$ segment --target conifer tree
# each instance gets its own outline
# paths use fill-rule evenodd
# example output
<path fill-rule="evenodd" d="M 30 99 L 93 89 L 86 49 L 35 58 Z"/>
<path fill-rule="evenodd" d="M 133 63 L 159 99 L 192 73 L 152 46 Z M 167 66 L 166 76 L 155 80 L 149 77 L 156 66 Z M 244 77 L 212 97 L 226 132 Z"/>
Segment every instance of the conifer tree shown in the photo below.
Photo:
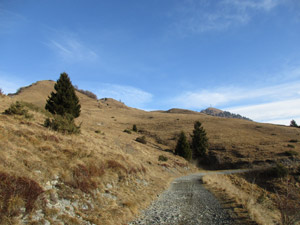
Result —
<path fill-rule="evenodd" d="M 194 125 L 194 128 L 192 138 L 192 143 L 191 145 L 192 149 L 192 153 L 193 159 L 198 159 L 204 156 L 205 156 L 208 146 L 208 139 L 206 135 L 206 133 L 204 129 L 199 121 L 196 121 Z"/>
<path fill-rule="evenodd" d="M 299 127 L 295 120 L 293 120 L 290 122 L 290 126 L 293 127 Z"/>
<path fill-rule="evenodd" d="M 54 88 L 56 92 L 52 92 L 47 101 L 46 106 L 45 104 L 45 109 L 49 111 L 50 113 L 63 116 L 72 116 L 70 117 L 75 118 L 79 117 L 80 113 L 80 109 L 81 107 L 79 103 L 79 100 L 75 93 L 75 90 L 73 86 L 67 73 L 62 73 L 57 81 L 57 82 L 54 87 Z"/>
<path fill-rule="evenodd" d="M 74 119 L 75 118 L 79 117 L 80 113 L 80 107 L 79 100 L 75 93 L 75 90 L 70 80 L 70 79 L 66 73 L 62 73 L 54 86 L 56 92 L 52 92 L 47 101 L 45 107 L 46 110 L 53 114 L 53 119 L 47 118 L 44 123 L 44 126 L 60 132 L 65 133 L 71 134 L 80 133 L 80 126 L 76 126 Z"/>
<path fill-rule="evenodd" d="M 185 133 L 182 131 L 180 134 L 175 150 L 175 154 L 184 157 L 186 160 L 190 160 L 192 155 L 192 154 L 189 143 L 188 142 Z"/>
<path fill-rule="evenodd" d="M 135 132 L 139 131 L 138 130 L 136 124 L 134 124 L 132 130 Z"/>

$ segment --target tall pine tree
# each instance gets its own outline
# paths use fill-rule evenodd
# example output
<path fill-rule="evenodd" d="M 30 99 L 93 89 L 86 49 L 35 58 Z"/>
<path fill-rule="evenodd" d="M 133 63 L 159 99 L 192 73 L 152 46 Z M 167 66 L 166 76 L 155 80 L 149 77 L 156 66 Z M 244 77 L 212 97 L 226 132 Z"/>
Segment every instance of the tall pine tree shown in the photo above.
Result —
<path fill-rule="evenodd" d="M 205 156 L 208 146 L 208 139 L 206 135 L 206 133 L 204 129 L 199 121 L 196 121 L 194 125 L 194 128 L 192 138 L 192 143 L 191 145 L 192 149 L 192 153 L 193 159 L 198 159 L 204 156 Z"/>
<path fill-rule="evenodd" d="M 192 154 L 189 143 L 188 142 L 185 133 L 182 131 L 180 134 L 175 150 L 175 154 L 183 157 L 187 160 L 190 160 L 192 156 Z"/>
<path fill-rule="evenodd" d="M 70 117 L 75 118 L 79 117 L 80 113 L 80 109 L 81 107 L 79 103 L 79 100 L 75 93 L 75 90 L 73 86 L 67 73 L 62 73 L 57 81 L 57 82 L 54 87 L 54 88 L 56 92 L 52 92 L 48 99 L 46 103 L 45 108 L 47 110 L 51 113 L 56 115 L 67 116 L 72 116 Z"/>

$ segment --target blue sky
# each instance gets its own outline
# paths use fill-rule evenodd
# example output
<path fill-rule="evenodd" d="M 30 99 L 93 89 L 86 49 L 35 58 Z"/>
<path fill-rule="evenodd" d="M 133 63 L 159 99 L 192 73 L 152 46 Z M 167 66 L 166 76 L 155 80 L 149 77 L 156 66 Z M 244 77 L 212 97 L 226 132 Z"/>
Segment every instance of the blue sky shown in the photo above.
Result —
<path fill-rule="evenodd" d="M 112 97 L 130 106 L 147 110 L 178 108 L 185 108 L 198 111 L 211 106 L 243 115 L 260 122 L 288 124 L 291 119 L 300 120 L 300 2 L 296 0 L 129 0 L 98 0 L 0 0 L 0 87 L 6 93 L 15 92 L 18 88 L 40 80 L 57 80 L 61 72 L 67 72 L 73 83 L 84 89 L 94 92 L 99 98 Z"/>

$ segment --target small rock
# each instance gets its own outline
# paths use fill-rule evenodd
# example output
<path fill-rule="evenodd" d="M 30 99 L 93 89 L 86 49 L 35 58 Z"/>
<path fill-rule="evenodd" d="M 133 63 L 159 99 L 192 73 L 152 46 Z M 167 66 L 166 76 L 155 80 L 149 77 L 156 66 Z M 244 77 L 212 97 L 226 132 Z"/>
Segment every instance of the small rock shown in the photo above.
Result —
<path fill-rule="evenodd" d="M 52 181 L 51 182 L 52 187 L 53 186 L 57 185 L 58 181 L 59 180 L 54 180 Z"/>
<path fill-rule="evenodd" d="M 105 193 L 100 194 L 104 197 L 109 198 L 115 200 L 117 199 L 117 197 L 111 194 Z"/>
<path fill-rule="evenodd" d="M 82 207 L 83 210 L 88 210 L 89 208 L 87 204 L 83 204 Z"/>
<path fill-rule="evenodd" d="M 58 198 L 57 193 L 53 192 L 52 192 L 50 194 L 50 199 L 53 203 L 57 203 Z"/>
<path fill-rule="evenodd" d="M 44 187 L 45 191 L 52 189 L 52 185 L 51 185 L 50 181 L 47 181 L 46 185 Z"/>

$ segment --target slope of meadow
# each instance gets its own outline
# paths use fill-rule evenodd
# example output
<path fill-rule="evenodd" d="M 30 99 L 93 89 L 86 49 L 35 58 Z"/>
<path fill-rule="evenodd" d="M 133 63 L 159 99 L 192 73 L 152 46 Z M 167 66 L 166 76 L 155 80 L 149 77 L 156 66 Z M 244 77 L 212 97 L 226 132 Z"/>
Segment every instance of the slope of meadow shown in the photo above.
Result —
<path fill-rule="evenodd" d="M 268 124 L 262 124 L 244 120 L 219 118 L 199 113 L 186 113 L 177 109 L 171 113 L 157 112 L 148 112 L 128 107 L 122 103 L 108 98 L 96 100 L 77 92 L 82 106 L 81 116 L 76 119 L 76 123 L 81 125 L 81 135 L 64 135 L 47 129 L 42 125 L 48 113 L 43 110 L 47 97 L 53 89 L 54 81 L 40 81 L 26 88 L 22 89 L 17 95 L 0 97 L 0 112 L 4 111 L 13 101 L 23 101 L 28 102 L 27 107 L 34 118 L 29 119 L 19 116 L 0 115 L 0 190 L 3 196 L 0 200 L 1 214 L 1 224 L 21 224 L 27 221 L 48 224 L 59 224 L 59 220 L 71 224 L 122 224 L 131 219 L 137 214 L 139 209 L 145 208 L 169 183 L 173 178 L 196 171 L 195 167 L 171 152 L 175 145 L 178 134 L 182 130 L 188 133 L 192 132 L 194 121 L 199 120 L 206 130 L 210 145 L 210 163 L 216 168 L 252 167 L 256 165 L 262 165 L 271 164 L 278 161 L 288 165 L 297 162 L 300 146 L 300 129 Z M 138 143 L 135 139 L 142 136 L 146 136 L 147 144 Z M 137 125 L 139 132 L 128 133 L 123 131 L 132 129 L 133 124 Z M 167 156 L 168 161 L 164 162 L 157 159 L 161 155 Z"/>
<path fill-rule="evenodd" d="M 33 114 L 33 119 L 27 119 L 21 116 L 0 115 L 0 190 L 2 198 L 0 199 L 1 215 L 0 213 L 1 224 L 21 224 L 25 223 L 40 224 L 60 224 L 59 220 L 68 224 L 121 224 L 131 219 L 138 213 L 138 209 L 144 208 L 166 187 L 172 178 L 194 171 L 195 167 L 187 163 L 181 158 L 155 148 L 149 144 L 142 144 L 135 141 L 139 134 L 135 133 L 129 134 L 124 132 L 110 111 L 111 106 L 107 106 L 107 112 L 101 108 L 104 104 L 89 99 L 84 103 L 85 97 L 81 96 L 83 108 L 82 115 L 77 122 L 82 124 L 81 135 L 64 135 L 44 128 L 42 124 L 46 116 L 44 111 L 28 104 L 29 113 Z M 0 109 L 2 113 L 13 101 L 23 98 L 19 96 L 9 97 L 0 97 Z M 159 154 L 168 157 L 167 163 L 158 160 Z M 113 107 L 119 107 L 116 101 L 106 99 Z M 132 110 L 124 106 L 121 111 L 128 114 Z M 87 108 L 88 104 L 96 108 Z"/>

